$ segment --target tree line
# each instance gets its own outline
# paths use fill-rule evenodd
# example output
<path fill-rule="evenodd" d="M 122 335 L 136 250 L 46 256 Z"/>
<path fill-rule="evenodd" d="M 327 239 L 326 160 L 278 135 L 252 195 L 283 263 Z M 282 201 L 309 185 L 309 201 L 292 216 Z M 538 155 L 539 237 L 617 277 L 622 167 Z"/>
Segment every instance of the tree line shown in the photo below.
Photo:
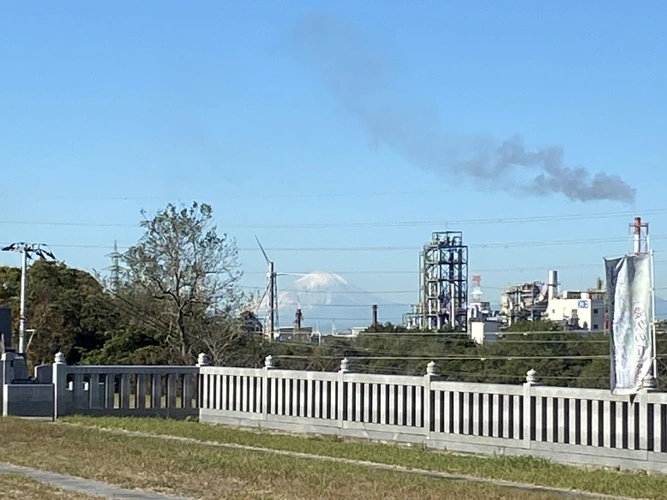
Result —
<path fill-rule="evenodd" d="M 242 312 L 248 309 L 253 297 L 241 292 L 239 281 L 242 275 L 235 240 L 217 231 L 211 205 L 195 203 L 189 206 L 168 205 L 150 217 L 144 210 L 139 225 L 143 231 L 141 238 L 126 251 L 118 255 L 118 264 L 108 278 L 55 262 L 38 259 L 30 265 L 27 275 L 26 318 L 35 335 L 28 335 L 28 357 L 32 365 L 51 363 L 56 352 L 63 351 L 69 364 L 194 364 L 199 352 L 206 352 L 216 364 L 256 364 L 263 356 L 261 340 L 245 332 Z M 0 267 L 0 303 L 12 307 L 13 332 L 17 331 L 20 287 L 20 268 Z"/>
<path fill-rule="evenodd" d="M 335 371 L 343 358 L 349 358 L 352 371 L 371 373 L 424 375 L 428 361 L 434 360 L 443 379 L 473 382 L 522 383 L 528 370 L 536 370 L 542 382 L 550 385 L 609 388 L 609 342 L 606 334 L 562 331 L 560 325 L 548 321 L 518 322 L 509 327 L 498 341 L 481 346 L 475 344 L 463 333 L 444 330 L 439 332 L 406 331 L 405 327 L 389 323 L 370 327 L 356 338 L 324 337 L 320 345 L 297 342 L 268 343 L 251 326 L 258 297 L 243 293 L 239 284 L 242 272 L 234 239 L 216 229 L 211 205 L 196 203 L 187 206 L 169 204 L 152 216 L 142 211 L 140 224 L 143 234 L 135 244 L 119 255 L 111 276 L 100 276 L 56 262 L 37 260 L 28 268 L 27 321 L 36 334 L 29 336 L 28 355 L 32 365 L 51 363 L 56 352 L 63 351 L 69 364 L 194 364 L 200 351 L 206 353 L 215 365 L 262 367 L 265 356 L 272 354 L 279 368 Z M 0 266 L 0 303 L 12 307 L 13 331 L 17 331 L 20 284 L 20 268 Z"/>

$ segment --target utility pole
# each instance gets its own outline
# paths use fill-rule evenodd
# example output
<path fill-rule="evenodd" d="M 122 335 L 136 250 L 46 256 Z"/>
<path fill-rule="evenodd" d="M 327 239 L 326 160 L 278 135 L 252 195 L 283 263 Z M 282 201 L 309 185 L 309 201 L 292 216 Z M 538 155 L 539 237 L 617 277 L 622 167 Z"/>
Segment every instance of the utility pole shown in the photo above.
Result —
<path fill-rule="evenodd" d="M 55 256 L 42 244 L 31 244 L 23 242 L 17 242 L 9 245 L 1 249 L 3 251 L 21 252 L 20 312 L 19 327 L 19 341 L 18 352 L 23 355 L 24 349 L 26 329 L 26 324 L 25 303 L 27 283 L 27 267 L 28 259 L 32 258 L 33 254 L 43 259 L 49 259 L 56 260 Z"/>
<path fill-rule="evenodd" d="M 274 337 L 275 327 L 275 315 L 276 311 L 275 302 L 276 278 L 274 268 L 274 264 L 271 260 L 268 264 L 269 267 L 268 272 L 268 299 L 269 305 L 268 328 L 268 333 L 270 336 L 270 341 L 273 341 Z"/>
<path fill-rule="evenodd" d="M 25 321 L 25 300 L 27 280 L 27 247 L 23 246 L 21 249 L 21 276 L 20 299 L 20 308 L 19 331 L 19 341 L 18 352 L 22 354 L 24 352 L 25 332 L 26 328 Z"/>

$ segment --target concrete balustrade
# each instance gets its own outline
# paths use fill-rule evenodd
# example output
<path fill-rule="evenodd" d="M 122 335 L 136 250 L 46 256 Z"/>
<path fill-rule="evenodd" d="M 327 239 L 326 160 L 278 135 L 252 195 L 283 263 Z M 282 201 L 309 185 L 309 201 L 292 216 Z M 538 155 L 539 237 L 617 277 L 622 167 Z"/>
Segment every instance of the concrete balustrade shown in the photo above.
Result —
<path fill-rule="evenodd" d="M 424 376 L 377 375 L 355 373 L 349 360 L 343 359 L 337 372 L 312 372 L 285 370 L 276 367 L 272 357 L 268 355 L 262 368 L 239 368 L 210 366 L 208 356 L 200 355 L 196 366 L 68 366 L 63 355 L 58 352 L 53 365 L 36 367 L 34 383 L 13 383 L 12 353 L 5 353 L 1 361 L 3 415 L 58 417 L 71 414 L 128 416 L 197 417 L 203 422 L 295 432 L 418 444 L 432 448 L 485 454 L 533 455 L 568 463 L 587 464 L 667 472 L 667 393 L 658 392 L 651 383 L 636 396 L 615 396 L 605 390 L 542 386 L 534 369 L 527 372 L 525 384 L 519 385 L 450 382 L 439 378 L 435 362 L 426 364 Z"/>

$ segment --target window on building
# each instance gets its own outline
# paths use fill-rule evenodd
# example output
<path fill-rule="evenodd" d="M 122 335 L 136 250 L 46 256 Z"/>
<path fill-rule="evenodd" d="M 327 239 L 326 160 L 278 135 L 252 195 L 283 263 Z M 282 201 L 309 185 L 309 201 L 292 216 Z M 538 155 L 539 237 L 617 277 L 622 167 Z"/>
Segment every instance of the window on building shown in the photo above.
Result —
<path fill-rule="evenodd" d="M 593 313 L 595 314 L 598 314 L 599 310 L 598 312 L 598 309 L 593 309 Z"/>
<path fill-rule="evenodd" d="M 593 330 L 597 330 L 599 329 L 599 325 L 595 324 L 593 324 Z"/>

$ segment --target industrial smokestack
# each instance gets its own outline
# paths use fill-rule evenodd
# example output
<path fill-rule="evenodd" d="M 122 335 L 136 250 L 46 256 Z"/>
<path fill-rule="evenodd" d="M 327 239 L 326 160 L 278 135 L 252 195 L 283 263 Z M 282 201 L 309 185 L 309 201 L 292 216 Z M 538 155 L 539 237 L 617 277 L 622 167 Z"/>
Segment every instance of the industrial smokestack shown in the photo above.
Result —
<path fill-rule="evenodd" d="M 372 305 L 372 325 L 373 327 L 377 327 L 378 325 L 378 306 L 376 305 Z"/>
<path fill-rule="evenodd" d="M 300 330 L 301 328 L 303 316 L 302 312 L 300 308 L 299 307 L 296 311 L 295 316 L 295 326 L 297 330 Z"/>
<path fill-rule="evenodd" d="M 550 270 L 548 274 L 548 299 L 551 300 L 555 299 L 557 295 L 558 279 L 557 270 Z"/>
<path fill-rule="evenodd" d="M 642 225 L 641 221 L 641 217 L 635 217 L 634 220 L 633 230 L 634 228 L 633 236 L 633 240 L 634 254 L 638 256 L 641 252 L 641 229 Z"/>

